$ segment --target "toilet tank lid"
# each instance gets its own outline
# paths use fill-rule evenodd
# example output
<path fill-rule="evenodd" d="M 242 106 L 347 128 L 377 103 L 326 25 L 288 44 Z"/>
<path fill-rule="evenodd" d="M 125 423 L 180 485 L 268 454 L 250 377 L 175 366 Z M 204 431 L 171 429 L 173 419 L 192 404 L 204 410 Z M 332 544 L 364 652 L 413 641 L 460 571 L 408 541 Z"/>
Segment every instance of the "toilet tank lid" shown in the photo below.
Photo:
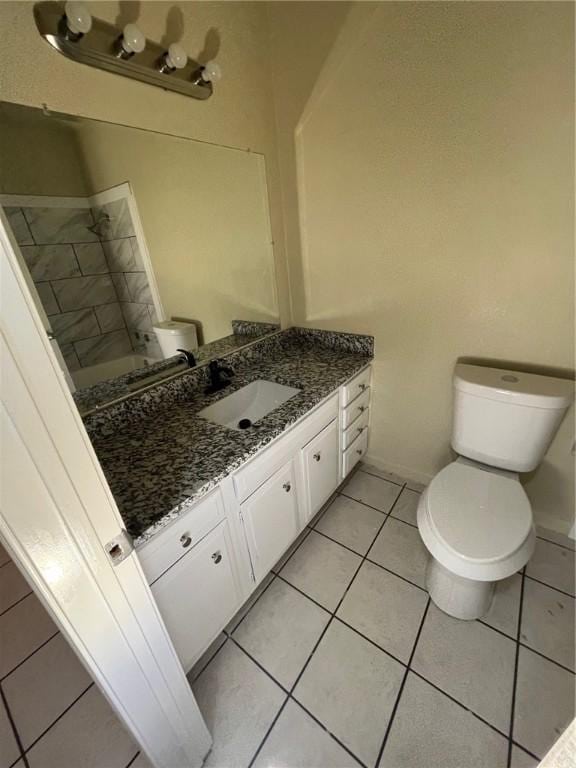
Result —
<path fill-rule="evenodd" d="M 574 381 L 549 376 L 461 363 L 455 366 L 453 381 L 454 389 L 488 399 L 524 406 L 548 409 L 566 409 L 574 401 Z"/>
<path fill-rule="evenodd" d="M 196 327 L 191 323 L 180 321 L 168 320 L 166 321 L 159 322 L 153 325 L 153 330 L 159 330 L 164 333 L 169 334 L 181 334 L 184 332 L 192 331 Z"/>

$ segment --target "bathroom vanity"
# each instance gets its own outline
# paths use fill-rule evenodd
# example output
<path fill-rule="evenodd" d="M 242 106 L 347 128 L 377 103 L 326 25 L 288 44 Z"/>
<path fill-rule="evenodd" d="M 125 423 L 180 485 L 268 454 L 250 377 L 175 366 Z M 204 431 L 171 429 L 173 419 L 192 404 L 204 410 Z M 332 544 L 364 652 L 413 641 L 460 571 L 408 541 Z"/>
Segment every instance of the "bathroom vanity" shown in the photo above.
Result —
<path fill-rule="evenodd" d="M 364 455 L 367 449 L 370 413 L 372 337 L 289 329 L 225 358 L 236 374 L 228 387 L 215 394 L 205 395 L 205 372 L 196 370 L 86 419 L 87 427 L 128 529 L 134 539 L 138 556 L 185 670 L 189 670 Z M 242 431 L 210 420 L 210 415 L 232 409 L 244 391 L 257 391 L 257 383 L 267 382 L 295 393 L 275 408 L 271 401 L 267 414 Z"/>

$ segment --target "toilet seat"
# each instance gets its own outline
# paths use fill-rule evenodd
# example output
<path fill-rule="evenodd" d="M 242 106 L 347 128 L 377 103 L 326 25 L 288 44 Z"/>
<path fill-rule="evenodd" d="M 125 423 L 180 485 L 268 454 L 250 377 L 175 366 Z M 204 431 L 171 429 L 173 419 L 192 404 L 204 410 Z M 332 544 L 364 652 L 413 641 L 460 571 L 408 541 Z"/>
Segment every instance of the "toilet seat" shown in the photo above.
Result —
<path fill-rule="evenodd" d="M 418 525 L 423 541 L 434 558 L 448 570 L 464 578 L 485 581 L 495 581 L 509 576 L 524 566 L 533 552 L 535 537 L 531 505 L 515 474 L 477 464 L 468 460 L 459 460 L 450 464 L 435 476 L 421 498 L 418 510 Z"/>

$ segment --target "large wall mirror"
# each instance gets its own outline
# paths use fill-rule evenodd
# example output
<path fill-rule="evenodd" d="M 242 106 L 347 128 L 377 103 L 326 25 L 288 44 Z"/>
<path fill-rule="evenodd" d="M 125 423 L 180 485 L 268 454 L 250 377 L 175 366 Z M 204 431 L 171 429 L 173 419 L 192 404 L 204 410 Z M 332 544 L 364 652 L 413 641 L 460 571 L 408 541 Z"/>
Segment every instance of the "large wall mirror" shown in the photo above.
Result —
<path fill-rule="evenodd" d="M 204 361 L 279 328 L 278 310 L 264 160 L 262 155 L 153 132 L 6 103 L 0 103 L 0 202 L 18 244 L 21 266 L 78 403 L 85 408 L 121 396 L 188 363 L 176 355 L 178 346 L 194 352 L 195 361 Z"/>

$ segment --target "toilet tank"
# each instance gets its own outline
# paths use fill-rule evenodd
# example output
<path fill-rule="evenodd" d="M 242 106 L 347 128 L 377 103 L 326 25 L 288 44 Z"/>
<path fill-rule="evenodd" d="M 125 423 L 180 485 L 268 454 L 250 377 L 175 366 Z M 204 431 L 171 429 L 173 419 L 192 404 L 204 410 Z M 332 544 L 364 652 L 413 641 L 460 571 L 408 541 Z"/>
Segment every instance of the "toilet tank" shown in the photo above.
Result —
<path fill-rule="evenodd" d="M 536 468 L 545 454 L 566 412 L 574 398 L 574 381 L 552 377 L 467 364 L 456 364 L 453 378 L 454 394 L 453 427 L 451 445 L 458 454 L 495 467 L 517 472 L 529 472 Z"/>
<path fill-rule="evenodd" d="M 195 324 L 181 321 L 168 320 L 155 324 L 153 328 L 159 343 L 164 359 L 177 355 L 180 348 L 189 351 L 196 351 L 198 347 L 197 333 Z"/>

